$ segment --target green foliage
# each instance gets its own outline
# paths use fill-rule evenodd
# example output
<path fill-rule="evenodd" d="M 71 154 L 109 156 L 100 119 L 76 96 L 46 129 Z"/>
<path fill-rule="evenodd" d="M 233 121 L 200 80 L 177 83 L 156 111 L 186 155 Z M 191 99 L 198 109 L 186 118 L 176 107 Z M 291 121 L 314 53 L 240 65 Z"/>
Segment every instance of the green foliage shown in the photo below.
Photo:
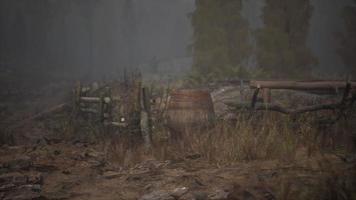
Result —
<path fill-rule="evenodd" d="M 266 5 L 263 11 L 263 17 L 265 24 L 264 28 L 256 31 L 257 49 L 256 48 L 257 58 L 260 68 L 256 71 L 249 71 L 243 66 L 251 53 L 251 46 L 249 40 L 249 31 L 247 22 L 241 15 L 242 4 L 241 0 L 226 0 L 222 1 L 210 0 L 196 0 L 196 10 L 193 14 L 192 18 L 192 22 L 194 29 L 193 53 L 194 57 L 193 71 L 189 79 L 199 82 L 203 82 L 227 78 L 253 78 L 257 77 L 270 78 L 304 78 L 309 76 L 311 67 L 317 64 L 317 60 L 312 54 L 306 43 L 309 29 L 309 21 L 311 17 L 313 8 L 310 4 L 310 0 L 266 0 Z"/>
<path fill-rule="evenodd" d="M 317 63 L 306 43 L 309 29 L 309 20 L 312 14 L 312 7 L 310 4 L 310 0 L 266 0 L 266 4 L 263 15 L 265 27 L 257 31 L 257 56 L 260 67 L 268 74 L 272 77 L 280 78 L 285 77 L 293 77 L 298 78 L 307 76 L 310 72 L 310 68 Z"/>
<path fill-rule="evenodd" d="M 241 65 L 248 56 L 250 51 L 250 47 L 248 41 L 248 26 L 246 21 L 242 17 L 240 12 L 242 7 L 241 0 L 226 0 L 222 1 L 210 0 L 196 0 L 196 10 L 192 16 L 192 22 L 194 29 L 194 34 L 193 49 L 194 57 L 193 74 L 202 77 L 200 78 L 210 80 L 210 79 L 228 75 L 234 75 L 242 69 Z"/>

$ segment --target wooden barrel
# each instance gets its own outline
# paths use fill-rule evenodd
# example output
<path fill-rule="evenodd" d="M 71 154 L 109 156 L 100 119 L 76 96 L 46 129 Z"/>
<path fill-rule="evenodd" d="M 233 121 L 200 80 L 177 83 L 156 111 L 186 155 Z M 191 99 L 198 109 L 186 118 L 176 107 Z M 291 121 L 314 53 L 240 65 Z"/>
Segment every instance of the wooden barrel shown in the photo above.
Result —
<path fill-rule="evenodd" d="M 188 128 L 200 128 L 209 126 L 213 121 L 215 117 L 213 102 L 209 92 L 200 90 L 186 89 L 178 90 L 171 93 L 170 98 L 168 105 L 167 116 L 168 127 L 174 131 L 180 132 Z"/>

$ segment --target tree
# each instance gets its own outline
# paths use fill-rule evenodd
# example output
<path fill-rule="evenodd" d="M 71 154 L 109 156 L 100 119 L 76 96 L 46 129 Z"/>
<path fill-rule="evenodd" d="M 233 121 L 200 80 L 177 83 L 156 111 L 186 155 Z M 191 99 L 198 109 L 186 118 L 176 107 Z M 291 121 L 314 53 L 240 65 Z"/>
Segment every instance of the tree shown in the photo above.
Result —
<path fill-rule="evenodd" d="M 271 77 L 279 78 L 292 77 L 298 78 L 310 75 L 311 67 L 317 64 L 316 58 L 312 55 L 311 51 L 307 46 L 307 39 L 310 25 L 309 23 L 313 10 L 309 0 L 266 0 L 266 4 L 263 11 L 263 16 L 265 26 L 257 32 L 257 59 L 262 70 Z"/>
<path fill-rule="evenodd" d="M 346 29 L 344 33 L 340 35 L 340 46 L 338 50 L 339 55 L 342 57 L 343 61 L 347 67 L 347 69 L 348 73 L 354 76 L 355 79 L 356 75 L 356 58 L 355 54 L 356 50 L 356 0 L 354 0 L 354 5 L 346 7 L 343 13 L 343 17 L 345 21 Z"/>
<path fill-rule="evenodd" d="M 194 38 L 192 48 L 194 57 L 193 72 L 209 79 L 234 74 L 233 72 L 241 71 L 241 66 L 248 56 L 250 49 L 248 38 L 248 26 L 246 20 L 243 19 L 241 15 L 242 4 L 241 0 L 225 0 L 221 1 L 213 0 L 196 0 L 196 9 L 192 16 L 192 23 L 194 30 Z"/>

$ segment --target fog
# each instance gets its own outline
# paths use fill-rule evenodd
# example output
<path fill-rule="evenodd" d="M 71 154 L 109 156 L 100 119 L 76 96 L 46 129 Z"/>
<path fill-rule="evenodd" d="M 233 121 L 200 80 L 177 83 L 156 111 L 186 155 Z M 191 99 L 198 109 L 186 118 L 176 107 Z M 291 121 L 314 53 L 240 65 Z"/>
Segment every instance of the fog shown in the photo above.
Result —
<path fill-rule="evenodd" d="M 314 73 L 324 76 L 328 76 L 331 72 L 336 76 L 345 76 L 347 73 L 347 68 L 338 54 L 337 50 L 339 47 L 339 40 L 337 39 L 337 35 L 345 31 L 345 22 L 342 16 L 345 7 L 354 5 L 353 0 L 310 0 L 313 7 L 313 14 L 310 23 L 310 27 L 308 39 L 308 45 L 319 62 L 313 69 Z M 243 15 L 248 21 L 250 27 L 253 47 L 255 46 L 254 31 L 264 26 L 261 16 L 263 13 L 263 8 L 265 4 L 265 0 L 244 0 L 243 3 L 244 7 L 243 11 Z M 250 63 L 251 68 L 257 66 L 254 55 L 252 55 Z"/>
<path fill-rule="evenodd" d="M 156 59 L 160 62 L 174 62 L 179 64 L 183 60 L 184 64 L 189 65 L 190 55 L 187 47 L 191 39 L 192 30 L 188 16 L 194 10 L 194 1 L 188 0 L 171 1 L 159 0 L 37 0 L 30 1 L 25 0 L 1 0 L 0 5 L 0 45 L 0 65 L 2 69 L 30 74 L 36 74 L 38 78 L 43 79 L 50 74 L 59 78 L 80 79 L 96 79 L 109 76 L 117 76 L 125 68 L 132 69 L 149 63 L 152 59 Z"/>
<path fill-rule="evenodd" d="M 72 79 L 87 80 L 106 78 L 114 78 L 121 75 L 124 68 L 129 69 L 139 68 L 143 73 L 152 73 L 149 63 L 158 62 L 160 74 L 180 75 L 189 72 L 192 62 L 192 54 L 188 48 L 192 44 L 193 30 L 189 16 L 194 12 L 195 6 L 194 0 L 31 0 L 0 0 L 0 67 L 2 72 L 14 73 L 18 76 L 40 80 Z M 336 34 L 344 30 L 341 14 L 345 6 L 351 4 L 352 0 L 311 0 L 314 9 L 310 24 L 308 45 L 318 60 L 315 71 L 344 73 L 345 66 L 336 51 L 337 45 Z M 251 44 L 255 47 L 254 32 L 263 26 L 262 11 L 265 1 L 243 0 L 243 15 L 249 23 Z M 252 54 L 249 62 L 250 66 L 257 67 L 256 57 Z"/>
<path fill-rule="evenodd" d="M 315 70 L 323 73 L 321 74 L 337 73 L 345 75 L 347 66 L 343 63 L 341 57 L 337 53 L 337 49 L 339 45 L 337 38 L 338 34 L 343 32 L 345 28 L 345 23 L 342 16 L 345 6 L 353 5 L 352 0 L 312 0 L 311 2 L 314 8 L 314 12 L 311 21 L 311 25 L 308 43 L 316 56 L 318 57 L 319 63 Z"/>

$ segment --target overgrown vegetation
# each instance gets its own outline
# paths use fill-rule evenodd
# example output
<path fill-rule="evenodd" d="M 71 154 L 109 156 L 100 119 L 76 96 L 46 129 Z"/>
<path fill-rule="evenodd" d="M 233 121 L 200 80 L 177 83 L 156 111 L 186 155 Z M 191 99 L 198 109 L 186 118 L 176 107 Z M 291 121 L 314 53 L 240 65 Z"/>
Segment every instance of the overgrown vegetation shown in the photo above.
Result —
<path fill-rule="evenodd" d="M 239 162 L 259 160 L 271 160 L 292 161 L 299 156 L 306 157 L 313 156 L 329 152 L 341 152 L 345 154 L 352 149 L 350 146 L 355 145 L 350 142 L 345 142 L 354 139 L 350 130 L 341 130 L 338 124 L 328 127 L 338 134 L 326 134 L 325 129 L 321 129 L 317 124 L 316 119 L 312 116 L 304 116 L 297 119 L 274 113 L 266 113 L 262 115 L 257 114 L 252 117 L 245 115 L 241 115 L 236 123 L 237 124 L 224 121 L 217 122 L 215 126 L 209 129 L 189 128 L 185 131 L 181 140 L 177 141 L 169 141 L 169 135 L 175 133 L 163 128 L 154 132 L 153 138 L 154 144 L 153 148 L 148 151 L 140 148 L 128 150 L 126 139 L 113 140 L 109 152 L 109 156 L 124 164 L 135 164 L 135 162 L 127 162 L 127 157 L 128 152 L 135 155 L 130 157 L 141 158 L 146 156 L 153 157 L 160 160 L 170 160 L 181 159 L 187 156 L 196 155 L 213 164 L 222 165 L 227 165 Z"/>
<path fill-rule="evenodd" d="M 247 22 L 241 15 L 242 2 L 234 0 L 221 1 L 207 0 L 196 1 L 196 10 L 193 14 L 192 23 L 194 30 L 194 38 L 192 46 L 193 54 L 194 58 L 193 71 L 190 77 L 190 82 L 206 82 L 217 79 L 219 80 L 229 78 L 253 78 L 257 77 L 261 78 L 305 78 L 311 75 L 311 68 L 317 64 L 316 59 L 307 45 L 307 40 L 309 29 L 309 23 L 313 10 L 309 0 L 291 0 L 285 1 L 271 0 L 267 0 L 263 12 L 262 18 L 264 22 L 264 26 L 256 32 L 251 31 Z M 248 58 L 253 54 L 256 54 L 257 68 L 252 68 L 247 65 Z M 252 48 L 254 41 L 256 41 L 256 53 Z"/>
<path fill-rule="evenodd" d="M 193 14 L 192 19 L 192 24 L 194 28 L 194 38 L 192 46 L 192 50 L 194 55 L 194 60 L 192 77 L 197 77 L 201 76 L 208 80 L 217 79 L 224 77 L 240 77 L 248 75 L 244 68 L 243 63 L 248 56 L 251 49 L 248 40 L 248 25 L 245 19 L 241 16 L 242 2 L 241 0 L 226 0 L 222 1 L 210 0 L 196 0 L 196 10 Z"/>
<path fill-rule="evenodd" d="M 310 4 L 310 0 L 289 0 L 285 1 L 273 0 L 267 0 L 266 5 L 263 11 L 263 17 L 265 25 L 262 29 L 257 32 L 257 59 L 261 68 L 270 76 L 279 78 L 292 77 L 300 78 L 310 74 L 312 66 L 316 65 L 316 60 L 311 51 L 307 46 L 307 40 L 309 28 L 309 22 L 312 15 L 313 8 Z"/>
<path fill-rule="evenodd" d="M 213 166 L 220 168 L 239 166 L 243 163 L 253 166 L 248 168 L 253 171 L 259 168 L 251 163 L 265 163 L 260 167 L 265 169 L 267 174 L 272 174 L 268 184 L 273 188 L 273 193 L 277 199 L 354 199 L 356 194 L 352 189 L 355 185 L 354 179 L 356 175 L 351 168 L 341 170 L 340 166 L 346 166 L 345 161 L 338 162 L 329 158 L 336 157 L 345 158 L 352 155 L 353 150 L 349 147 L 354 145 L 351 141 L 356 142 L 350 126 L 345 126 L 345 123 L 351 123 L 346 120 L 330 126 L 326 129 L 319 126 L 314 115 L 307 115 L 296 118 L 268 112 L 263 114 L 254 113 L 254 115 L 240 115 L 236 123 L 221 121 L 217 122 L 214 127 L 207 129 L 199 129 L 195 128 L 187 129 L 180 141 L 169 141 L 169 134 L 175 134 L 165 129 L 156 130 L 153 137 L 154 145 L 150 150 L 140 147 L 132 149 L 128 148 L 127 141 L 121 137 L 113 140 L 106 146 L 107 158 L 112 162 L 124 167 L 136 167 L 145 160 L 155 160 L 179 162 L 190 162 L 190 160 L 199 160 Z"/>

